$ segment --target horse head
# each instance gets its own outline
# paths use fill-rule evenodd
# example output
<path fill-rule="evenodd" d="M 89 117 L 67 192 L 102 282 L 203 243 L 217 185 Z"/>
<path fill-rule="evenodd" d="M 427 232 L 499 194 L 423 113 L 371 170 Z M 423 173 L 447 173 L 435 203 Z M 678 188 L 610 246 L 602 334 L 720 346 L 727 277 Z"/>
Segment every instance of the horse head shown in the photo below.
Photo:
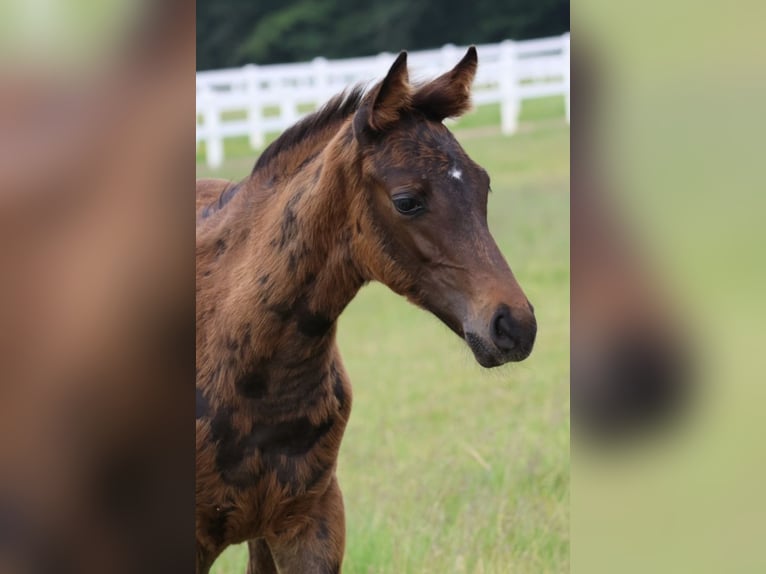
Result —
<path fill-rule="evenodd" d="M 486 170 L 472 160 L 442 121 L 446 118 L 459 116 L 470 108 L 470 92 L 477 66 L 477 50 L 471 46 L 461 61 L 450 71 L 425 84 L 413 86 L 409 83 L 405 51 L 400 54 L 384 79 L 367 94 L 356 111 L 352 121 L 356 159 L 361 171 L 361 191 L 357 207 L 359 229 L 353 248 L 368 277 L 380 281 L 419 306 L 433 313 L 468 344 L 478 362 L 486 368 L 525 359 L 532 351 L 537 329 L 534 311 L 487 227 L 487 208 L 490 179 Z"/>

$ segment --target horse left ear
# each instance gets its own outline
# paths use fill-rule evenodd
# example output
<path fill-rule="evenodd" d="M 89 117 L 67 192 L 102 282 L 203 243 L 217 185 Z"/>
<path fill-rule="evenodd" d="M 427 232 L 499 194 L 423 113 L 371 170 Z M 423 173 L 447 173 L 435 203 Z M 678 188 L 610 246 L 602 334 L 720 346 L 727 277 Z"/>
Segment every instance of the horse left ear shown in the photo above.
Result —
<path fill-rule="evenodd" d="M 413 97 L 413 107 L 420 110 L 433 119 L 440 121 L 448 117 L 458 117 L 470 109 L 471 105 L 470 95 L 478 64 L 477 52 L 475 46 L 470 46 L 461 61 L 451 70 L 419 88 Z"/>

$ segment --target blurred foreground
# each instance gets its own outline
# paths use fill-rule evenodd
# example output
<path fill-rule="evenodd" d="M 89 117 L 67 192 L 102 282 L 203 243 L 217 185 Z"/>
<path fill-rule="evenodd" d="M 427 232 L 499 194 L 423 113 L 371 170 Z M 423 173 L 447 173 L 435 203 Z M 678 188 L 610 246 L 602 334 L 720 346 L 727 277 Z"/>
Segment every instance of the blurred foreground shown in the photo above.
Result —
<path fill-rule="evenodd" d="M 762 487 L 766 478 L 761 409 L 764 400 L 762 334 L 764 279 L 764 177 L 762 167 L 765 87 L 759 31 L 764 9 L 741 1 L 732 5 L 652 2 L 638 11 L 597 0 L 575 6 L 573 82 L 572 203 L 572 393 L 573 408 L 571 566 L 572 572 L 764 572 L 766 563 L 760 536 L 766 508 Z"/>
<path fill-rule="evenodd" d="M 175 4 L 48 2 L 28 1 L 2 6 L 3 54 L 0 58 L 0 260 L 3 269 L 0 301 L 0 572 L 184 572 L 192 569 L 193 440 L 191 426 L 194 335 L 193 316 L 193 202 L 185 198 L 193 188 L 193 125 L 187 121 L 194 110 L 194 13 Z"/>

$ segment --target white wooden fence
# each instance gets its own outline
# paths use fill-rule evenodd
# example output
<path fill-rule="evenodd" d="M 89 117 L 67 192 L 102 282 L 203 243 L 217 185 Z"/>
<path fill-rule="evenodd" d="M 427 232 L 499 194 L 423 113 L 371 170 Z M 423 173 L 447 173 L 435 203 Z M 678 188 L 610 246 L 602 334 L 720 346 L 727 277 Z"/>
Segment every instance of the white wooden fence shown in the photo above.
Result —
<path fill-rule="evenodd" d="M 247 135 L 254 150 L 263 147 L 266 133 L 280 132 L 345 88 L 359 82 L 372 82 L 384 77 L 396 54 L 382 53 L 376 56 L 338 60 L 315 59 L 311 62 L 257 66 L 253 64 L 238 68 L 198 72 L 196 78 L 197 144 L 204 140 L 207 165 L 213 168 L 219 167 L 224 161 L 223 139 Z M 568 122 L 570 108 L 569 55 L 570 37 L 568 32 L 561 36 L 515 42 L 508 40 L 497 44 L 477 45 L 479 64 L 473 90 L 473 100 L 476 105 L 500 103 L 502 134 L 513 134 L 516 129 L 522 100 L 554 95 L 564 95 L 566 104 L 566 118 Z M 450 69 L 460 60 L 466 48 L 446 44 L 440 49 L 407 53 L 411 80 L 432 78 Z"/>

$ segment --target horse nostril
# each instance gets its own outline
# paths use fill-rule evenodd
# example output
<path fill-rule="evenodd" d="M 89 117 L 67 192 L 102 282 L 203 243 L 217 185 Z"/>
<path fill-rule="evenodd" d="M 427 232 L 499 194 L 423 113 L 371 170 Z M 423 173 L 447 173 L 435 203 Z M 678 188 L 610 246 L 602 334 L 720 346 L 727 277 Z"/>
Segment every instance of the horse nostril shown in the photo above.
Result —
<path fill-rule="evenodd" d="M 533 315 L 527 315 L 525 310 L 515 310 L 519 314 L 515 316 L 507 305 L 503 304 L 496 311 L 491 320 L 489 327 L 491 339 L 497 349 L 506 357 L 515 357 L 511 360 L 522 360 L 528 356 L 532 349 L 536 335 L 537 325 Z"/>
<path fill-rule="evenodd" d="M 496 346 L 502 350 L 507 351 L 513 350 L 517 345 L 516 337 L 514 337 L 513 320 L 507 307 L 503 306 L 496 312 L 492 322 L 492 339 Z"/>

